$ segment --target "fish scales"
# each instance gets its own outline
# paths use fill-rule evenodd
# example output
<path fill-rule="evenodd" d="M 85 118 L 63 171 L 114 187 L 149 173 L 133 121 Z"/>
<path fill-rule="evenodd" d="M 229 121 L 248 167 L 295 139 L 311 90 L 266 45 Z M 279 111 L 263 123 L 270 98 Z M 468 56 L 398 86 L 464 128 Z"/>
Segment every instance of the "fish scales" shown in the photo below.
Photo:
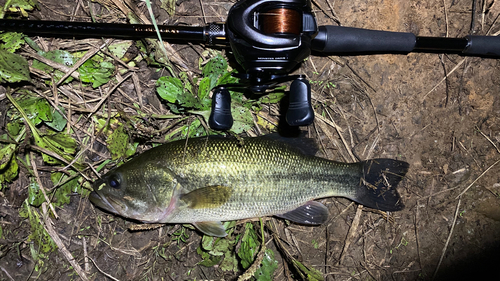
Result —
<path fill-rule="evenodd" d="M 407 171 L 408 163 L 390 159 L 381 159 L 369 160 L 357 163 L 341 163 L 306 154 L 302 148 L 269 137 L 247 138 L 241 140 L 234 138 L 208 137 L 173 142 L 149 150 L 105 175 L 101 180 L 96 181 L 91 199 L 97 206 L 117 214 L 146 222 L 175 223 L 193 223 L 201 230 L 220 237 L 221 232 L 211 233 L 214 228 L 204 229 L 203 222 L 216 222 L 273 215 L 277 215 L 302 223 L 320 223 L 327 217 L 328 211 L 323 205 L 312 200 L 325 197 L 338 196 L 346 197 L 371 207 L 388 210 L 396 210 L 403 207 L 395 187 Z"/>
<path fill-rule="evenodd" d="M 334 196 L 344 196 L 352 194 L 352 186 L 358 184 L 361 172 L 359 165 L 343 164 L 320 158 L 304 155 L 298 150 L 278 142 L 257 138 L 244 140 L 243 144 L 236 140 L 216 139 L 195 139 L 188 141 L 187 146 L 180 142 L 170 147 L 159 157 L 168 159 L 165 163 L 167 169 L 172 170 L 174 174 L 179 175 L 178 181 L 187 193 L 201 187 L 220 185 L 233 187 L 233 195 L 225 204 L 217 208 L 209 208 L 197 209 L 195 213 L 188 209 L 178 213 L 168 221 L 176 223 L 184 222 L 188 219 L 195 219 L 200 221 L 211 220 L 233 220 L 248 217 L 256 217 L 288 212 L 313 199 Z"/>

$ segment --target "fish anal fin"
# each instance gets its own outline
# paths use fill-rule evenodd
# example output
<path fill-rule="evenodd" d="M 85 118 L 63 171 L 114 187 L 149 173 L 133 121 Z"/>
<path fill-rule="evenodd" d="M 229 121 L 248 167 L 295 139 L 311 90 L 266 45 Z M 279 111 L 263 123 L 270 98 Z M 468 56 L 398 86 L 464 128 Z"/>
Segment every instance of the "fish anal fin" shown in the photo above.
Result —
<path fill-rule="evenodd" d="M 227 234 L 224 227 L 220 221 L 208 221 L 204 222 L 196 222 L 192 224 L 200 231 L 206 235 L 217 237 L 223 237 L 227 236 Z"/>
<path fill-rule="evenodd" d="M 226 203 L 232 195 L 233 189 L 229 187 L 217 185 L 218 186 L 209 186 L 197 189 L 186 194 L 181 195 L 180 200 L 184 201 L 188 206 L 188 207 L 193 209 L 210 208 L 215 208 L 220 206 Z"/>
<path fill-rule="evenodd" d="M 316 201 L 310 201 L 305 204 L 293 210 L 283 214 L 277 216 L 300 224 L 317 225 L 324 223 L 328 218 L 329 214 L 328 210 L 326 206 Z"/>

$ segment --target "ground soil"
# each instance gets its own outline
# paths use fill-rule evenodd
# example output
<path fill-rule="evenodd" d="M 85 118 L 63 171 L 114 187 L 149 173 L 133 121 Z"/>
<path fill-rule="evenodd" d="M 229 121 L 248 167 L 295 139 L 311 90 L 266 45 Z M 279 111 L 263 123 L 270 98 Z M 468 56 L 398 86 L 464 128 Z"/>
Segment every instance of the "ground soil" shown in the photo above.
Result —
<path fill-rule="evenodd" d="M 312 83 L 313 103 L 318 116 L 314 124 L 303 128 L 321 144 L 327 158 L 349 162 L 353 161 L 351 153 L 361 159 L 384 157 L 406 160 L 411 166 L 407 176 L 399 188 L 406 209 L 388 216 L 365 208 L 361 210 L 347 199 L 332 198 L 322 200 L 330 210 L 330 220 L 322 226 L 314 227 L 287 225 L 281 220 L 274 221 L 293 256 L 321 271 L 327 280 L 464 280 L 488 278 L 494 280 L 500 277 L 496 265 L 500 265 L 500 165 L 495 165 L 500 157 L 500 60 L 437 54 L 412 53 L 407 55 L 325 56 L 312 56 L 295 72 L 305 74 Z M 222 271 L 218 266 L 208 268 L 197 265 L 201 257 L 196 253 L 201 237 L 197 231 L 190 231 L 186 243 L 172 243 L 171 236 L 179 227 L 171 225 L 147 231 L 128 231 L 130 222 L 95 209 L 85 197 L 73 196 L 70 204 L 58 210 L 59 219 L 55 221 L 54 227 L 65 245 L 92 280 L 107 280 L 106 273 L 119 280 L 234 280 L 238 273 Z M 476 1 L 454 0 L 433 1 L 373 0 L 334 1 L 316 0 L 313 6 L 319 25 L 338 25 L 414 33 L 421 36 L 462 37 L 469 34 L 492 35 L 499 31 L 500 2 L 493 0 Z M 34 274 L 28 246 L 23 243 L 30 227 L 18 217 L 17 211 L 25 195 L 14 193 L 27 183 L 25 178 L 21 177 L 2 193 L 1 211 L 3 232 L 0 280 L 78 280 L 66 258 L 56 250 L 46 262 L 51 265 L 40 276 Z M 124 16 L 116 9 L 109 9 L 98 3 L 87 1 L 40 0 L 40 10 L 31 13 L 30 18 L 48 20 L 89 20 L 90 12 L 105 15 L 99 20 L 125 22 Z M 181 0 L 177 3 L 175 16 L 170 16 L 155 3 L 155 14 L 159 23 L 204 25 L 208 22 L 224 21 L 232 2 Z M 162 107 L 154 93 L 154 84 L 159 75 L 145 65 L 139 65 L 144 100 L 148 106 Z M 202 46 L 179 45 L 172 45 L 187 63 L 187 67 L 196 72 L 199 54 L 204 50 Z M 287 264 L 278 256 L 280 263 L 273 279 L 284 280 L 290 277 Z M 75 41 L 45 38 L 46 47 L 73 46 Z M 265 108 L 262 114 L 278 122 L 277 110 L 275 106 Z M 123 107 L 124 99 L 117 91 L 109 100 Z M 137 97 L 129 82 L 121 86 L 135 101 Z M 147 13 L 143 2 L 137 2 L 135 7 Z M 165 259 L 158 255 L 158 247 L 165 249 Z M 277 249 L 273 241 L 267 247 Z M 7 233 L 19 233 L 16 238 Z"/>

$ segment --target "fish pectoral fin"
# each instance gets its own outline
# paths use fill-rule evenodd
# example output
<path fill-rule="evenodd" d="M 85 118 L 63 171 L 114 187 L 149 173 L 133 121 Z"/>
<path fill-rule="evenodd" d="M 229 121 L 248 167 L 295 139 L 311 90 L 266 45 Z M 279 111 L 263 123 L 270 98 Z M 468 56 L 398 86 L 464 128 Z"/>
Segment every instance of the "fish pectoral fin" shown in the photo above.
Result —
<path fill-rule="evenodd" d="M 207 221 L 205 222 L 198 222 L 192 223 L 195 227 L 206 235 L 218 237 L 223 237 L 227 236 L 227 234 L 224 227 L 220 221 Z"/>
<path fill-rule="evenodd" d="M 186 194 L 180 195 L 180 200 L 184 201 L 188 206 L 188 207 L 193 209 L 210 208 L 215 208 L 220 206 L 226 203 L 232 195 L 233 189 L 229 187 L 217 185 L 218 186 L 209 186 L 197 189 Z"/>
<path fill-rule="evenodd" d="M 328 218 L 329 214 L 328 210 L 326 206 L 316 201 L 310 201 L 305 204 L 293 210 L 286 213 L 280 215 L 276 215 L 277 217 L 284 218 L 297 223 L 301 224 L 316 225 L 324 223 Z"/>

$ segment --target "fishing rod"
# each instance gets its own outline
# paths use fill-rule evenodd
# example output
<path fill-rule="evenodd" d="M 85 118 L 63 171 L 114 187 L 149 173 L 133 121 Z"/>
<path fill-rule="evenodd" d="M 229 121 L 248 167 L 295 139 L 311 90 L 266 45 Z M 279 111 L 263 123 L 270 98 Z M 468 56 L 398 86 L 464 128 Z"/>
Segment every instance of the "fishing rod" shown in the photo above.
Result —
<path fill-rule="evenodd" d="M 213 89 L 212 107 L 209 122 L 210 127 L 217 130 L 227 130 L 232 127 L 231 102 L 229 90 L 246 88 L 257 94 L 262 94 L 282 83 L 292 81 L 289 93 L 289 104 L 286 114 L 286 122 L 292 126 L 302 126 L 311 124 L 314 119 L 314 112 L 311 105 L 311 88 L 304 75 L 288 75 L 314 51 L 318 54 L 333 55 L 349 55 L 422 52 L 431 53 L 452 53 L 467 56 L 500 57 L 500 37 L 471 35 L 461 38 L 423 37 L 411 33 L 382 31 L 339 26 L 318 26 L 312 13 L 310 0 L 241 0 L 230 8 L 226 23 L 211 23 L 206 26 L 173 26 L 159 25 L 158 28 L 163 40 L 171 42 L 189 42 L 217 46 L 230 47 L 237 61 L 246 72 L 235 75 L 240 79 L 240 83 L 220 85 Z M 154 25 L 119 24 L 23 20 L 0 20 L 0 31 L 13 31 L 35 36 L 80 38 L 85 37 L 110 37 L 128 39 L 149 38 L 158 38 Z"/>

